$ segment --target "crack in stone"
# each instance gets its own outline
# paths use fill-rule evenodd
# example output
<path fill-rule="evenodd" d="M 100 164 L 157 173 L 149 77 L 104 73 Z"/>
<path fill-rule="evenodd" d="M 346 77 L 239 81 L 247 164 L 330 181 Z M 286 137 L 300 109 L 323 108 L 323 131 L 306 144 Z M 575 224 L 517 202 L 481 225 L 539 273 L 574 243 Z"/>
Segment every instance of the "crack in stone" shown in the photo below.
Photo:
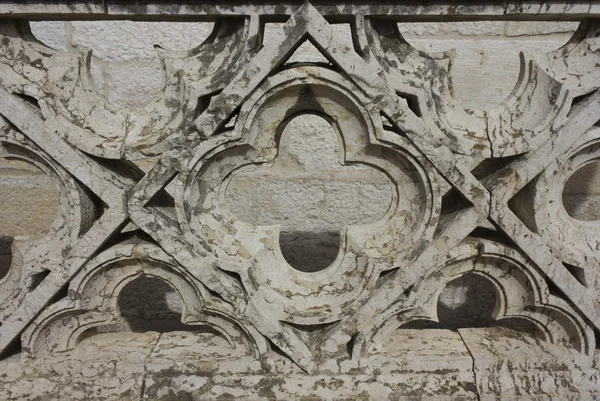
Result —
<path fill-rule="evenodd" d="M 0 351 L 11 351 L 10 342 L 21 341 L 24 360 L 0 363 L 0 399 L 40 399 L 35 390 L 48 393 L 50 385 L 27 382 L 47 378 L 62 396 L 90 384 L 105 399 L 109 390 L 140 401 L 170 391 L 216 398 L 245 397 L 253 381 L 271 398 L 318 397 L 317 392 L 338 397 L 381 399 L 378 387 L 423 398 L 446 391 L 482 400 L 493 394 L 508 399 L 513 393 L 575 393 L 576 375 L 589 368 L 596 349 L 594 327 L 600 330 L 600 284 L 581 283 L 569 268 L 590 265 L 595 247 L 577 248 L 580 239 L 595 240 L 597 234 L 562 218 L 560 195 L 568 174 L 551 166 L 572 163 L 573 169 L 600 156 L 600 92 L 595 92 L 600 56 L 597 46 L 600 6 L 588 16 L 591 26 L 549 58 L 550 68 L 528 59 L 513 95 L 498 110 L 466 110 L 456 98 L 449 74 L 455 59 L 429 56 L 398 40 L 396 19 L 405 14 L 416 20 L 428 13 L 445 22 L 470 13 L 482 20 L 503 11 L 533 20 L 535 12 L 566 17 L 567 8 L 520 5 L 467 9 L 450 6 L 394 6 L 381 13 L 382 7 L 355 3 L 254 5 L 231 1 L 196 8 L 157 1 L 155 6 L 118 6 L 114 0 L 98 0 L 63 10 L 136 19 L 217 19 L 226 14 L 206 43 L 184 54 L 158 49 L 166 79 L 163 93 L 140 111 L 116 111 L 98 98 L 86 57 L 74 51 L 54 53 L 35 45 L 15 16 L 31 18 L 33 8 L 24 8 L 0 24 L 0 112 L 7 121 L 0 129 L 1 153 L 23 157 L 22 153 L 38 155 L 64 186 L 67 212 L 53 234 L 35 243 L 19 238 L 11 244 L 10 280 L 0 281 L 0 294 L 6 295 L 0 311 Z M 240 165 L 270 163 L 278 153 L 285 122 L 297 114 L 312 114 L 334 121 L 341 152 L 331 165 L 350 163 L 373 166 L 391 178 L 398 200 L 380 224 L 347 224 L 334 263 L 318 272 L 291 268 L 279 242 L 280 229 L 235 218 L 223 206 L 222 191 Z M 439 292 L 452 278 L 477 273 L 497 285 L 496 319 L 525 318 L 548 331 L 547 342 L 502 329 L 456 324 L 458 332 L 415 332 L 409 340 L 404 324 L 414 319 L 436 321 Z M 117 344 L 128 336 L 119 332 L 112 341 L 100 328 L 122 322 L 118 301 L 125 285 L 139 274 L 163 279 L 180 297 L 183 321 L 222 333 L 209 337 L 134 331 L 125 346 Z M 332 68 L 307 60 L 289 65 L 289 56 L 307 39 L 333 64 Z M 531 200 L 535 225 L 511 211 L 509 203 L 519 192 Z M 351 32 L 357 52 L 332 27 L 345 16 L 362 16 Z M 327 200 L 310 203 L 310 196 L 294 196 L 293 210 L 307 209 L 305 220 L 328 206 Z M 290 14 L 281 34 L 263 41 L 264 25 Z M 479 159 L 501 169 L 481 180 L 471 171 L 473 160 Z M 331 170 L 322 176 L 312 173 L 293 177 L 298 182 L 342 182 Z M 347 175 L 354 199 L 366 188 L 360 174 Z M 256 195 L 261 200 L 291 193 L 285 189 Z M 460 200 L 444 203 L 443 196 L 451 187 Z M 276 181 L 289 166 L 279 165 L 270 171 Z M 27 275 L 50 271 L 29 287 Z M 357 217 L 360 213 L 345 204 L 335 208 Z M 166 188 L 171 197 L 163 202 L 154 197 Z M 347 356 L 349 339 L 357 350 L 356 357 Z M 294 250 L 304 247 L 298 236 L 292 238 Z M 381 129 L 382 114 L 394 129 Z M 94 363 L 81 370 L 80 356 Z M 577 100 L 569 114 L 565 108 L 573 96 Z M 253 355 L 239 355 L 242 343 Z M 72 32 L 66 28 L 68 47 L 72 47 Z M 11 388 L 26 389 L 21 397 Z"/>
<path fill-rule="evenodd" d="M 140 394 L 140 401 L 143 401 L 146 389 L 146 381 L 148 372 L 147 369 L 147 365 L 152 355 L 156 350 L 163 333 L 158 333 L 158 335 L 154 344 L 150 350 L 143 363 L 144 372 L 143 373 Z"/>
<path fill-rule="evenodd" d="M 477 396 L 477 401 L 481 401 L 481 394 L 480 394 L 478 385 L 475 363 L 476 363 L 474 354 L 473 354 L 463 336 L 462 335 L 461 330 L 457 330 L 457 332 L 460 337 L 472 360 L 472 371 L 475 389 L 475 392 Z"/>

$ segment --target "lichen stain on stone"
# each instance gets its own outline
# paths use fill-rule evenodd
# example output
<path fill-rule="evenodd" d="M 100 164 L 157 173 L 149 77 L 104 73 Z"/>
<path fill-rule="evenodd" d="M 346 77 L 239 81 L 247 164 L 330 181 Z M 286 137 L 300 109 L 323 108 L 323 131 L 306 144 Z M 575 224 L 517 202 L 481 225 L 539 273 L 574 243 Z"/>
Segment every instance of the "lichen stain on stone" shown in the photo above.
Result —
<path fill-rule="evenodd" d="M 0 308 L 0 350 L 7 352 L 11 343 L 21 341 L 23 355 L 0 362 L 0 400 L 68 399 L 71 389 L 101 389 L 74 396 L 94 399 L 247 398 L 250 393 L 266 399 L 389 399 L 449 397 L 454 399 L 505 398 L 553 393 L 562 399 L 598 399 L 595 332 L 600 328 L 597 231 L 566 216 L 562 208 L 563 183 L 576 169 L 598 158 L 600 101 L 595 89 L 599 55 L 587 43 L 598 37 L 598 25 L 592 18 L 567 46 L 524 66 L 527 77 L 500 108 L 484 112 L 466 108 L 456 96 L 451 77 L 454 54 L 434 55 L 414 49 L 397 34 L 396 19 L 416 14 L 443 19 L 503 18 L 495 6 L 388 5 L 389 20 L 381 19 L 383 5 L 319 4 L 118 5 L 108 1 L 103 12 L 126 12 L 142 18 L 192 18 L 197 14 L 220 19 L 220 12 L 237 14 L 220 20 L 208 42 L 182 54 L 160 51 L 167 82 L 163 92 L 142 110 L 119 110 L 104 101 L 90 82 L 89 53 L 56 53 L 31 42 L 13 20 L 5 20 L 0 36 L 2 65 L 0 113 L 7 121 L 0 135 L 2 155 L 32 161 L 62 187 L 60 222 L 42 239 L 18 238 L 13 244 L 11 268 L 0 284 L 5 299 Z M 246 166 L 271 168 L 265 179 L 279 179 L 291 170 L 272 168 L 280 151 L 279 135 L 290 120 L 301 114 L 323 115 L 339 137 L 339 166 L 361 166 L 363 172 L 343 178 L 350 183 L 362 183 L 368 167 L 384 175 L 394 188 L 394 203 L 385 215 L 368 224 L 351 223 L 335 229 L 342 234 L 335 262 L 318 272 L 303 272 L 291 267 L 278 251 L 279 229 L 245 222 L 222 204 L 223 186 Z M 471 273 L 490 280 L 499 292 L 492 324 L 517 324 L 511 320 L 534 322 L 547 336 L 542 339 L 524 330 L 507 327 L 412 329 L 408 324 L 443 322 L 438 309 L 439 296 L 452 280 Z M 120 304 L 124 285 L 139 276 L 158 278 L 173 291 L 158 298 L 174 297 L 179 308 L 169 325 L 135 333 L 135 322 L 127 322 Z M 285 63 L 285 58 L 309 36 L 334 65 Z M 337 37 L 329 22 L 350 21 L 365 53 L 359 55 Z M 265 22 L 285 20 L 285 37 L 255 45 Z M 520 18 L 569 17 L 560 13 L 535 15 L 522 5 L 503 6 L 505 11 L 524 11 Z M 490 163 L 490 173 L 478 180 L 471 171 L 474 159 Z M 574 94 L 589 93 L 589 99 L 577 105 L 577 113 L 567 113 Z M 443 195 L 452 189 L 470 207 L 462 208 Z M 13 5 L 25 18 L 36 5 Z M 63 11 L 91 10 L 90 6 L 70 4 Z M 337 178 L 326 170 L 324 183 Z"/>

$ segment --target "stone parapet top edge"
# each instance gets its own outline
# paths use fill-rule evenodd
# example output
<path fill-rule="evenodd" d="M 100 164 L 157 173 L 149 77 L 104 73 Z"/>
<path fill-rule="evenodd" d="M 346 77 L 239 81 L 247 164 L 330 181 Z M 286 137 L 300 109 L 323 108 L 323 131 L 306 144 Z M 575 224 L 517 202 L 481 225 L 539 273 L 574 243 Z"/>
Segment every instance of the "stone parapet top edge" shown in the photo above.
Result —
<path fill-rule="evenodd" d="M 277 4 L 261 1 L 237 1 L 223 2 L 192 0 L 176 3 L 171 1 L 115 0 L 71 1 L 16 0 L 12 1 L 0 0 L 0 18 L 61 19 L 69 20 L 82 19 L 193 20 L 209 20 L 221 15 L 244 15 L 253 14 L 279 16 L 289 15 L 304 1 L 289 1 Z M 430 21 L 506 20 L 578 20 L 600 17 L 600 3 L 593 1 L 564 1 L 545 4 L 541 2 L 523 1 L 503 2 L 499 5 L 481 1 L 476 2 L 447 0 L 442 4 L 420 4 L 416 1 L 390 1 L 370 6 L 367 1 L 336 2 L 316 0 L 311 2 L 320 13 L 330 18 L 347 18 L 357 14 L 386 16 L 401 21 L 423 22 Z"/>

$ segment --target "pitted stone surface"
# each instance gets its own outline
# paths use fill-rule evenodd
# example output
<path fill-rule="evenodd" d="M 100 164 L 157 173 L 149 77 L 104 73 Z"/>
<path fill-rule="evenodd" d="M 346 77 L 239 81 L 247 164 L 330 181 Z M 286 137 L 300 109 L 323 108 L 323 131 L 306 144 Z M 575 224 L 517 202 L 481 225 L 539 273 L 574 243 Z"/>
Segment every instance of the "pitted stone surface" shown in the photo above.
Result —
<path fill-rule="evenodd" d="M 9 400 L 82 399 L 389 399 L 393 400 L 592 399 L 599 397 L 596 334 L 600 327 L 600 251 L 598 222 L 569 214 L 564 200 L 579 194 L 568 178 L 598 160 L 600 120 L 598 6 L 557 2 L 537 9 L 522 3 L 483 6 L 325 3 L 281 4 L 124 4 L 107 1 L 102 4 L 56 4 L 45 10 L 52 17 L 116 21 L 64 22 L 65 43 L 48 33 L 62 29 L 53 21 L 29 27 L 26 18 L 40 19 L 34 4 L 18 5 L 8 14 L 0 5 L 0 158 L 11 166 L 22 165 L 58 188 L 56 215 L 37 236 L 7 233 L 0 243 L 0 262 L 5 264 L 0 282 L 0 350 L 10 357 L 0 361 L 0 398 Z M 459 66 L 492 64 L 508 85 L 485 85 L 489 96 L 472 96 L 486 78 L 458 74 Z M 581 20 L 568 43 L 569 32 L 578 23 L 561 23 L 548 35 L 549 24 L 535 23 L 526 31 L 545 36 L 543 47 L 520 39 L 524 25 L 505 21 L 516 15 L 525 20 Z M 433 17 L 447 23 L 436 32 L 449 36 L 419 49 L 413 46 L 431 33 L 425 25 L 401 24 Z M 490 56 L 472 44 L 461 55 L 442 46 L 464 44 L 468 34 L 489 36 L 480 46 L 497 50 Z M 511 74 L 505 59 L 521 57 L 520 68 Z M 452 25 L 455 19 L 501 21 Z M 12 189 L 0 197 L 19 204 Z M 160 21 L 124 22 L 119 17 Z M 136 26 L 138 41 L 127 39 Z M 167 19 L 188 21 L 168 26 Z M 124 28 L 122 38 L 110 33 Z"/>
<path fill-rule="evenodd" d="M 91 49 L 96 57 L 108 62 L 121 61 L 129 61 L 135 59 L 157 59 L 155 45 L 171 50 L 177 50 L 186 51 L 199 45 L 207 38 L 213 28 L 211 23 L 195 23 L 187 22 L 173 23 L 164 21 L 156 23 L 152 22 L 106 21 L 83 22 L 73 21 L 71 31 L 71 45 Z M 121 34 L 114 35 L 113 31 Z"/>
<path fill-rule="evenodd" d="M 28 368 L 29 361 L 11 357 L 0 366 L 1 396 L 8 401 L 18 400 L 39 401 L 51 399 L 116 400 L 123 401 L 144 400 L 163 401 L 177 399 L 203 400 L 225 398 L 263 400 L 286 399 L 344 400 L 371 399 L 412 400 L 416 399 L 439 400 L 496 400 L 499 393 L 529 400 L 552 399 L 557 394 L 573 399 L 592 400 L 598 395 L 597 370 L 582 368 L 578 356 L 563 348 L 548 347 L 542 342 L 531 342 L 514 331 L 503 329 L 463 329 L 460 333 L 443 330 L 415 330 L 403 329 L 388 339 L 383 348 L 358 362 L 348 361 L 336 365 L 324 364 L 319 372 L 309 376 L 280 356 L 274 356 L 271 365 L 267 367 L 238 352 L 231 352 L 226 340 L 212 333 L 193 332 L 100 334 L 84 340 L 73 351 L 38 360 L 35 369 Z"/>

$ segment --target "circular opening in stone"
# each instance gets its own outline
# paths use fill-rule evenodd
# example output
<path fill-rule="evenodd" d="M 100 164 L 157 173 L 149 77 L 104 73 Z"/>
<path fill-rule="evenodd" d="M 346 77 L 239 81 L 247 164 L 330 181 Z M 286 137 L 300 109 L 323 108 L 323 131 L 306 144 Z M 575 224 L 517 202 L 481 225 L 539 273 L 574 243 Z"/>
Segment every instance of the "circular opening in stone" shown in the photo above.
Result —
<path fill-rule="evenodd" d="M 33 164 L 18 158 L 8 157 L 0 157 L 0 203 L 2 207 L 0 211 L 0 237 L 14 237 L 18 236 L 41 237 L 49 231 L 58 215 L 60 190 L 53 179 Z"/>
<path fill-rule="evenodd" d="M 596 221 L 600 220 L 600 160 L 588 164 L 575 171 L 569 178 L 565 184 L 562 195 L 562 201 L 565 209 L 572 218 L 585 221 Z"/>

